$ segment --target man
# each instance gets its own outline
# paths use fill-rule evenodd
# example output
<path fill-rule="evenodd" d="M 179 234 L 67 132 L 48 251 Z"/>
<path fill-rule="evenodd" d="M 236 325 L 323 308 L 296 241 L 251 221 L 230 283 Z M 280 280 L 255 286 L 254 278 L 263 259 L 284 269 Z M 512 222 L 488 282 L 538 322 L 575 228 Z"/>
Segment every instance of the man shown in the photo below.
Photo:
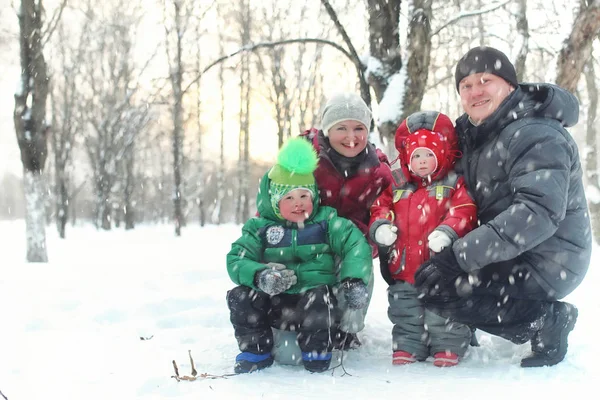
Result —
<path fill-rule="evenodd" d="M 465 113 L 456 122 L 462 156 L 457 169 L 462 173 L 478 207 L 479 226 L 421 266 L 415 276 L 417 288 L 421 291 L 426 307 L 445 317 L 502 337 L 519 344 L 531 341 L 532 354 L 520 361 L 522 367 L 550 366 L 561 362 L 566 355 L 568 334 L 573 330 L 578 313 L 573 305 L 558 300 L 572 292 L 583 280 L 589 264 L 591 252 L 591 230 L 577 146 L 565 127 L 574 125 L 578 118 L 578 101 L 569 92 L 550 84 L 518 84 L 514 67 L 504 53 L 489 47 L 476 47 L 467 52 L 458 62 L 455 74 L 456 84 Z"/>

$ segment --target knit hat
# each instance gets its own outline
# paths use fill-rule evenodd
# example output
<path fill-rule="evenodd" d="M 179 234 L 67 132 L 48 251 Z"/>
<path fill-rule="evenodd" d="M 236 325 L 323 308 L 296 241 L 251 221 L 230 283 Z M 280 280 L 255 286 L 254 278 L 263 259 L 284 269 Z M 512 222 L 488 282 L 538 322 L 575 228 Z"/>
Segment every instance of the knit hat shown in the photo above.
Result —
<path fill-rule="evenodd" d="M 436 172 L 441 161 L 445 158 L 446 148 L 444 141 L 444 139 L 439 133 L 424 129 L 420 129 L 407 137 L 406 145 L 407 165 L 410 171 L 413 172 L 410 166 L 411 161 L 415 151 L 421 149 L 429 150 L 434 154 L 435 162 L 435 166 L 432 172 L 432 176 Z"/>
<path fill-rule="evenodd" d="M 303 138 L 292 138 L 285 143 L 280 150 L 277 157 L 277 164 L 271 168 L 268 174 L 270 181 L 270 195 L 272 208 L 277 216 L 281 217 L 279 209 L 279 201 L 290 192 L 297 189 L 304 189 L 309 191 L 314 200 L 317 195 L 317 189 L 313 173 L 317 166 L 317 155 L 311 143 Z"/>
<path fill-rule="evenodd" d="M 372 117 L 371 111 L 361 97 L 354 93 L 340 93 L 332 96 L 326 104 L 321 115 L 321 122 L 324 135 L 327 136 L 330 128 L 337 123 L 348 120 L 356 121 L 364 124 L 367 129 L 370 129 Z"/>
<path fill-rule="evenodd" d="M 515 68 L 506 55 L 502 52 L 491 47 L 481 46 L 470 49 L 460 60 L 457 65 L 455 73 L 455 78 L 457 91 L 459 91 L 459 85 L 461 80 L 470 75 L 477 73 L 487 72 L 502 78 L 514 87 L 518 87 L 518 82 Z"/>
<path fill-rule="evenodd" d="M 403 169 L 407 172 L 414 151 L 420 148 L 426 148 L 432 151 L 436 158 L 436 169 L 432 175 L 432 179 L 445 175 L 449 169 L 453 166 L 459 154 L 457 147 L 457 136 L 452 122 L 448 116 L 436 111 L 420 111 L 412 114 L 403 121 L 396 131 L 395 140 L 395 146 L 399 152 L 399 156 Z"/>

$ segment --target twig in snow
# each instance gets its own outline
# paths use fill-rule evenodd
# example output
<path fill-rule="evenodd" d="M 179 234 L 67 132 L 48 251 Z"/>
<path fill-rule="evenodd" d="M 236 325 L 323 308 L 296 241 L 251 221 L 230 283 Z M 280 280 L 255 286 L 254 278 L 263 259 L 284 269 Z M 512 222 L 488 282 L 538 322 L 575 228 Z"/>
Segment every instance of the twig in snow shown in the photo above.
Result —
<path fill-rule="evenodd" d="M 194 362 L 192 357 L 191 354 L 191 350 L 188 350 L 188 353 L 191 365 L 192 371 L 191 370 L 191 375 L 195 377 L 197 374 L 197 372 L 194 366 Z"/>
<path fill-rule="evenodd" d="M 353 375 L 347 372 L 343 363 L 345 352 L 343 347 L 344 347 L 342 344 L 340 363 L 334 367 L 330 367 L 329 370 L 332 371 L 332 376 L 333 376 L 336 369 L 341 367 L 343 374 L 340 376 L 342 377 L 346 375 L 350 376 L 354 376 Z M 348 333 L 346 333 L 343 341 L 341 342 L 345 344 L 346 341 L 348 336 Z"/>
<path fill-rule="evenodd" d="M 188 353 L 192 368 L 191 375 L 180 376 L 176 361 L 174 359 L 172 362 L 175 373 L 172 377 L 178 381 L 193 381 L 201 379 L 225 379 L 230 376 L 234 376 L 238 374 L 232 373 L 228 374 L 216 375 L 205 373 L 198 374 L 194 366 L 193 358 L 192 358 L 190 349 Z"/>
<path fill-rule="evenodd" d="M 1 390 L 0 391 L 0 395 L 1 395 L 3 399 L 8 400 L 8 398 L 3 394 Z"/>

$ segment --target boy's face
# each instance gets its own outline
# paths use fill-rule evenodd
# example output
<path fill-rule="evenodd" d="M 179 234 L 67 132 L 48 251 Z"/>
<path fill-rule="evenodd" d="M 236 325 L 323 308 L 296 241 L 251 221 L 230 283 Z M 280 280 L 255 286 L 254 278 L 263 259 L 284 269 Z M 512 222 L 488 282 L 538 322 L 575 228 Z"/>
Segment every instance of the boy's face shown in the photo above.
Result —
<path fill-rule="evenodd" d="M 346 157 L 354 157 L 364 150 L 367 144 L 368 130 L 366 126 L 359 122 L 351 120 L 346 120 L 333 125 L 328 132 L 328 136 L 331 146 L 340 154 Z"/>
<path fill-rule="evenodd" d="M 284 196 L 279 202 L 279 207 L 281 215 L 283 218 L 291 222 L 296 223 L 302 222 L 308 218 L 312 214 L 313 208 L 313 201 L 310 191 L 303 189 L 295 189 Z"/>
<path fill-rule="evenodd" d="M 434 153 L 430 150 L 423 148 L 419 148 L 413 152 L 410 162 L 410 166 L 412 171 L 416 174 L 422 178 L 428 176 L 434 172 L 437 165 L 436 159 Z"/>

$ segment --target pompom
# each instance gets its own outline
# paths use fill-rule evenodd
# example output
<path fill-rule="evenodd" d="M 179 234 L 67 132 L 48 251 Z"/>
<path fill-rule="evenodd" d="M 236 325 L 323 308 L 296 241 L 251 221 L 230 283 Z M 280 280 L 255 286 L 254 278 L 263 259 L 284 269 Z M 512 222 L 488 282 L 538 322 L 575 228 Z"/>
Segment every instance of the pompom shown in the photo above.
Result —
<path fill-rule="evenodd" d="M 278 154 L 277 163 L 282 167 L 288 171 L 295 174 L 310 174 L 316 169 L 318 161 L 316 152 L 310 142 L 303 138 L 292 138 L 283 145 Z"/>

